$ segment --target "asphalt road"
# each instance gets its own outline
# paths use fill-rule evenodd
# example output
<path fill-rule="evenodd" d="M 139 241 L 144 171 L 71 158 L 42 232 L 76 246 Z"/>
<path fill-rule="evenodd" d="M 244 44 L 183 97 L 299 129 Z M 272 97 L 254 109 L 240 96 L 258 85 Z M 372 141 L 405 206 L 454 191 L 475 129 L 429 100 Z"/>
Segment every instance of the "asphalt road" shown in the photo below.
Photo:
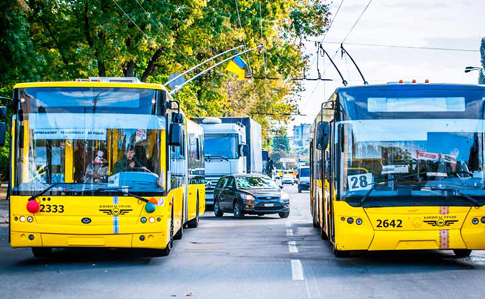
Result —
<path fill-rule="evenodd" d="M 177 241 L 169 257 L 150 258 L 129 250 L 75 249 L 56 250 L 50 260 L 38 260 L 32 257 L 30 249 L 10 249 L 8 242 L 8 227 L 0 225 L 0 298 L 238 298 L 454 298 L 481 298 L 485 293 L 485 252 L 473 252 L 471 257 L 466 259 L 456 259 L 451 252 L 445 251 L 371 253 L 344 259 L 335 259 L 328 243 L 321 240 L 312 225 L 309 214 L 308 193 L 297 194 L 295 187 L 287 186 L 284 190 L 291 194 L 291 214 L 289 219 L 280 219 L 276 216 L 251 217 L 241 220 L 233 219 L 231 214 L 217 220 L 210 211 L 205 213 L 198 229 L 187 229 L 182 240 Z"/>

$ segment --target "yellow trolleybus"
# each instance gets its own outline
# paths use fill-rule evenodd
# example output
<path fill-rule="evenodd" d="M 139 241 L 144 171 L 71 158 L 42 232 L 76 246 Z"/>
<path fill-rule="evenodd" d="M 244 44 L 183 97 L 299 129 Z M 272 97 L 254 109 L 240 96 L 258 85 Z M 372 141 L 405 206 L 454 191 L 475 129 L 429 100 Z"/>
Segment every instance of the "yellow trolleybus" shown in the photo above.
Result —
<path fill-rule="evenodd" d="M 144 248 L 155 249 L 161 255 L 169 255 L 174 239 L 182 238 L 184 226 L 196 227 L 205 207 L 203 133 L 201 128 L 187 119 L 162 85 L 141 83 L 135 78 L 91 78 L 69 82 L 27 83 L 15 85 L 12 103 L 13 113 L 11 132 L 11 174 L 9 190 L 10 206 L 10 242 L 12 247 L 31 247 L 34 255 L 39 258 L 49 255 L 54 247 L 91 247 Z"/>
<path fill-rule="evenodd" d="M 473 85 L 433 84 L 388 84 L 383 85 L 348 87 L 338 88 L 328 102 L 323 102 L 321 110 L 313 123 L 310 154 L 311 160 L 311 208 L 314 226 L 320 229 L 322 238 L 330 240 L 336 256 L 346 256 L 352 251 L 451 249 L 458 256 L 469 256 L 472 249 L 485 249 L 485 208 L 484 131 L 485 87 Z"/>

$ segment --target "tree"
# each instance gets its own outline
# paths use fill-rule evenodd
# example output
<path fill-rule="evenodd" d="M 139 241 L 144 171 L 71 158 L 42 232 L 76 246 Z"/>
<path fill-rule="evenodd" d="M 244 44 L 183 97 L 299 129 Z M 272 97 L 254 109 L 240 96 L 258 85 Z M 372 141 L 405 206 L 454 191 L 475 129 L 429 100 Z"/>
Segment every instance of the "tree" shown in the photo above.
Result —
<path fill-rule="evenodd" d="M 315 0 L 107 0 L 37 1 L 33 0 L 5 0 L 0 2 L 0 52 L 2 56 L 0 63 L 0 95 L 9 97 L 14 84 L 19 82 L 34 81 L 72 80 L 76 78 L 94 76 L 135 76 L 145 82 L 164 83 L 172 73 L 179 73 L 216 54 L 243 44 L 249 48 L 261 44 L 265 49 L 241 56 L 248 64 L 252 77 L 244 81 L 236 81 L 232 75 L 225 72 L 223 67 L 219 67 L 195 80 L 175 95 L 188 116 L 251 116 L 261 123 L 266 135 L 271 125 L 271 120 L 286 121 L 294 111 L 302 88 L 298 81 L 288 79 L 302 76 L 308 59 L 302 55 L 303 40 L 324 33 L 328 20 L 328 6 Z M 267 76 L 278 80 L 265 80 Z"/>
<path fill-rule="evenodd" d="M 485 36 L 481 41 L 480 54 L 481 52 L 481 65 L 482 69 L 479 73 L 479 84 L 485 84 L 485 75 L 483 70 L 485 69 Z"/>

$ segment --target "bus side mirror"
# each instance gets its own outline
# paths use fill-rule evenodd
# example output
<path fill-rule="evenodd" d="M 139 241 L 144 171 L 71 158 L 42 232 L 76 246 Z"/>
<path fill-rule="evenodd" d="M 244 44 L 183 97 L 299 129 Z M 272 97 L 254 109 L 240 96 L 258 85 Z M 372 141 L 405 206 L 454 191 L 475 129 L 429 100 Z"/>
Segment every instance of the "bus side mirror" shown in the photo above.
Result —
<path fill-rule="evenodd" d="M 321 121 L 318 123 L 317 130 L 316 143 L 316 147 L 318 150 L 322 150 L 326 149 L 328 145 L 329 135 L 329 123 L 327 122 Z"/>
<path fill-rule="evenodd" d="M 178 123 L 174 123 L 170 124 L 170 140 L 169 145 L 172 146 L 180 146 L 182 145 L 183 135 L 182 124 Z"/>
<path fill-rule="evenodd" d="M 6 124 L 2 122 L 1 124 L 0 122 L 0 146 L 2 146 L 2 148 L 5 144 L 6 130 Z"/>
<path fill-rule="evenodd" d="M 7 107 L 5 106 L 0 106 L 0 119 L 2 118 L 6 118 L 7 116 Z"/>

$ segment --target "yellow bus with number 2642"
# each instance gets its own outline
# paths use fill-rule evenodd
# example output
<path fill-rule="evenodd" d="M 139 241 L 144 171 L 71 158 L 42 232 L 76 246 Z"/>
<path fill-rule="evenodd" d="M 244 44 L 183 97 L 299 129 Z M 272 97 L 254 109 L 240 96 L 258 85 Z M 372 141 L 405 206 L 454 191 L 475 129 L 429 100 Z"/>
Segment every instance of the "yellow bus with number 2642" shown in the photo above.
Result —
<path fill-rule="evenodd" d="M 473 249 L 485 249 L 485 151 L 484 147 L 485 127 L 485 87 L 476 85 L 434 84 L 425 83 L 421 84 L 395 84 L 346 87 L 338 88 L 329 101 L 324 102 L 313 124 L 310 148 L 311 179 L 310 202 L 314 226 L 319 228 L 322 239 L 330 240 L 336 257 L 346 256 L 355 251 L 447 249 L 462 257 L 468 256 Z"/>
<path fill-rule="evenodd" d="M 13 114 L 11 128 L 11 174 L 9 190 L 10 210 L 10 242 L 12 247 L 31 247 L 35 257 L 44 257 L 51 254 L 52 248 L 79 247 L 140 248 L 152 249 L 160 255 L 169 255 L 174 239 L 182 239 L 184 227 L 198 227 L 199 216 L 205 211 L 204 163 L 203 156 L 203 130 L 186 118 L 178 104 L 161 85 L 140 83 L 136 78 L 93 78 L 66 82 L 24 83 L 15 85 L 11 106 Z"/>

